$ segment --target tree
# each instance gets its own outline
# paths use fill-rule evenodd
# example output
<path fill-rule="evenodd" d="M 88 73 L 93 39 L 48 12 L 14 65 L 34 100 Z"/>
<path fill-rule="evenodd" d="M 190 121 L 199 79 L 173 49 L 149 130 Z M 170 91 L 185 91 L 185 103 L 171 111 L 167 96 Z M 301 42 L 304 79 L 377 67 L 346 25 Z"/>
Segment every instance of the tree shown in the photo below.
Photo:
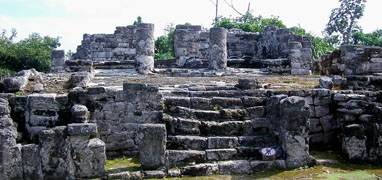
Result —
<path fill-rule="evenodd" d="M 358 45 L 373 46 L 378 46 L 382 47 L 382 31 L 381 29 L 377 29 L 371 33 L 366 33 L 366 34 L 361 31 L 359 32 L 355 32 L 353 35 L 352 40 L 353 38 L 353 43 Z"/>
<path fill-rule="evenodd" d="M 363 16 L 365 7 L 366 0 L 339 0 L 340 4 L 341 3 L 339 8 L 336 8 L 332 10 L 329 22 L 328 23 L 325 30 L 328 35 L 330 36 L 336 33 L 340 34 L 343 38 L 341 40 L 343 44 L 349 44 L 351 40 L 352 34 L 354 32 L 361 29 L 360 28 L 357 24 L 358 24 L 358 20 Z"/>
<path fill-rule="evenodd" d="M 164 30 L 165 31 L 165 35 L 163 35 L 157 38 L 155 42 L 155 59 L 158 60 L 168 59 L 173 58 L 175 57 L 174 48 L 174 40 L 175 28 L 173 24 L 169 24 L 171 25 L 167 25 Z"/>
<path fill-rule="evenodd" d="M 136 21 L 134 21 L 133 25 L 135 25 L 143 23 L 142 18 L 141 16 L 138 16 Z"/>
<path fill-rule="evenodd" d="M 60 46 L 59 37 L 54 38 L 47 36 L 42 37 L 37 33 L 32 33 L 29 37 L 16 43 L 11 40 L 12 38 L 5 35 L 0 40 L 0 69 L 5 69 L 13 71 L 21 71 L 19 70 L 34 68 L 39 71 L 44 72 L 49 72 L 51 59 L 52 50 Z M 15 31 L 11 34 L 16 34 L 16 29 Z"/>
<path fill-rule="evenodd" d="M 286 28 L 286 27 L 280 19 L 276 16 L 272 16 L 269 18 L 264 18 L 260 16 L 256 17 L 250 13 L 237 18 L 226 18 L 224 17 L 219 19 L 219 21 L 215 23 L 215 27 L 223 27 L 227 29 L 234 29 L 232 28 L 240 29 L 246 32 L 262 32 L 264 28 L 264 27 L 272 25 L 282 28 Z"/>

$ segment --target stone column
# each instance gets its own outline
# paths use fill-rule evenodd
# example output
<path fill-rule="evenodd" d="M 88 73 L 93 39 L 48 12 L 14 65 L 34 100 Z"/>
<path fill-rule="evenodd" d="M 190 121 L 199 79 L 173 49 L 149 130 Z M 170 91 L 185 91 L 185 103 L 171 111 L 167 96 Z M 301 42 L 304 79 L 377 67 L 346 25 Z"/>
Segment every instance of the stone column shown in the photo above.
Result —
<path fill-rule="evenodd" d="M 227 30 L 224 28 L 211 28 L 210 31 L 210 53 L 209 68 L 218 71 L 223 71 L 226 69 L 227 65 Z"/>
<path fill-rule="evenodd" d="M 167 136 L 166 129 L 165 125 L 161 124 L 144 124 L 139 126 L 139 132 L 138 136 L 140 153 L 141 168 L 145 170 L 157 170 L 165 166 L 166 160 L 166 140 Z"/>
<path fill-rule="evenodd" d="M 137 71 L 141 74 L 147 74 L 153 71 L 154 69 L 154 52 L 155 45 L 154 32 L 154 25 L 152 24 L 138 24 L 136 34 L 137 34 L 137 38 L 136 59 L 136 67 Z"/>
<path fill-rule="evenodd" d="M 51 72 L 60 72 L 64 71 L 65 61 L 65 51 L 63 50 L 53 50 L 52 53 L 51 68 Z"/>

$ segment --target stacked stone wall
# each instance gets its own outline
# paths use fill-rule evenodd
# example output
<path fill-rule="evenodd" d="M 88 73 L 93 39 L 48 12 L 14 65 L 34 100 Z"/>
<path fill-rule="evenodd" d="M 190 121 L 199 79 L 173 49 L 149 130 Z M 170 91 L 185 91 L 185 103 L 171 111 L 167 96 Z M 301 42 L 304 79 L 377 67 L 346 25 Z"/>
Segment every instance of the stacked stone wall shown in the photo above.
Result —
<path fill-rule="evenodd" d="M 265 27 L 263 33 L 248 33 L 240 31 L 234 31 L 228 32 L 226 44 L 227 48 L 227 59 L 244 59 L 248 60 L 259 59 L 278 59 L 287 58 L 290 62 L 291 69 L 288 73 L 295 75 L 306 74 L 310 74 L 311 65 L 312 49 L 311 38 L 299 35 L 295 35 L 288 29 L 282 29 L 272 26 Z M 193 68 L 207 67 L 208 65 L 205 61 L 208 57 L 208 49 L 211 48 L 209 44 L 210 38 L 207 38 L 209 33 L 207 32 L 202 32 L 200 26 L 183 26 L 177 26 L 175 33 L 175 40 L 174 44 L 178 67 Z"/>
<path fill-rule="evenodd" d="M 68 95 L 71 102 L 85 105 L 89 108 L 90 114 L 90 122 L 98 124 L 99 137 L 106 143 L 106 148 L 108 155 L 115 156 L 124 154 L 129 155 L 138 155 L 139 151 L 139 146 L 137 138 L 139 125 L 142 124 L 152 123 L 153 124 L 161 122 L 162 116 L 162 111 L 161 98 L 157 87 L 143 84 L 125 84 L 122 89 L 98 87 L 94 88 L 89 88 L 87 91 L 83 90 L 73 91 Z"/>
<path fill-rule="evenodd" d="M 378 47 L 356 46 L 341 46 L 340 49 L 326 54 L 319 59 L 314 69 L 319 73 L 323 75 L 370 75 L 374 73 L 382 73 L 382 48 Z"/>

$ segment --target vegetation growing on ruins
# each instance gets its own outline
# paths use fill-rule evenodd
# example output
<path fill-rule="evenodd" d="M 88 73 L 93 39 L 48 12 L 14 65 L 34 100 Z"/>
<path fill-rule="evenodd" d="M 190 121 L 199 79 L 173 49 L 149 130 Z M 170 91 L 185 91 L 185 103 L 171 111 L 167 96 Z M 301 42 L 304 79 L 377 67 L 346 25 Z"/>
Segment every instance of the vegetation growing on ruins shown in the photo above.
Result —
<path fill-rule="evenodd" d="M 37 33 L 32 33 L 29 37 L 18 42 L 14 42 L 14 38 L 15 38 L 17 34 L 16 30 L 13 30 L 10 36 L 7 36 L 6 32 L 4 29 L 0 39 L 0 72 L 2 76 L 8 76 L 15 72 L 25 69 L 35 68 L 37 71 L 44 72 L 48 72 L 50 68 L 51 56 L 52 50 L 60 46 L 60 37 L 52 38 L 54 37 L 44 36 L 44 37 Z"/>
<path fill-rule="evenodd" d="M 281 28 L 286 28 L 286 25 L 280 20 L 278 16 L 273 16 L 269 18 L 264 18 L 261 16 L 256 17 L 249 13 L 248 15 L 240 16 L 242 17 L 233 18 L 229 18 L 223 17 L 219 18 L 217 22 L 213 25 L 216 27 L 223 27 L 227 29 L 232 29 L 234 28 L 242 30 L 246 32 L 262 32 L 264 28 L 264 27 L 272 25 Z"/>
<path fill-rule="evenodd" d="M 358 21 L 363 15 L 365 7 L 366 0 L 339 0 L 340 4 L 341 3 L 339 8 L 334 8 L 331 13 L 330 19 L 326 27 L 325 32 L 329 36 L 336 37 L 340 44 L 347 44 L 345 45 L 351 44 L 352 33 L 362 30 L 360 26 L 358 26 Z"/>
<path fill-rule="evenodd" d="M 163 35 L 157 38 L 157 39 L 155 42 L 155 59 L 159 60 L 166 59 L 174 58 L 175 57 L 174 48 L 174 39 L 175 27 L 171 24 L 169 25 L 167 25 L 165 29 L 165 35 Z"/>

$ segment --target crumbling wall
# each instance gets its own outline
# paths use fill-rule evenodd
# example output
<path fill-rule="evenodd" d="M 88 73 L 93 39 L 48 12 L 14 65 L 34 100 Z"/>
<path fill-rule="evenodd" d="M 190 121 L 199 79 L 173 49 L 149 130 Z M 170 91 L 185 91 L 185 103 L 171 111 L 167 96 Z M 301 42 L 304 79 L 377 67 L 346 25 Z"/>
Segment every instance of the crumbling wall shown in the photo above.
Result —
<path fill-rule="evenodd" d="M 267 26 L 261 34 L 260 42 L 258 44 L 258 50 L 256 53 L 256 57 L 260 57 L 266 59 L 270 59 L 289 58 L 291 65 L 291 74 L 294 75 L 310 74 L 311 59 L 312 55 L 311 42 L 311 38 L 309 37 L 298 35 L 293 34 L 289 29 L 281 29 L 274 26 Z"/>
<path fill-rule="evenodd" d="M 89 67 L 91 68 L 93 64 L 100 64 L 101 67 L 116 65 L 114 64 L 106 64 L 102 62 L 109 61 L 115 62 L 119 68 L 124 67 L 131 68 L 131 61 L 135 62 L 135 66 L 139 73 L 147 74 L 149 72 L 153 71 L 154 65 L 154 25 L 142 23 L 143 24 L 134 25 L 123 27 L 117 27 L 114 34 L 93 34 L 95 35 L 84 34 L 82 42 L 77 48 L 77 52 L 72 56 L 72 60 L 66 62 L 69 71 L 83 70 L 88 71 Z M 57 62 L 54 58 L 52 62 Z M 92 63 L 89 64 L 89 59 Z"/>
<path fill-rule="evenodd" d="M 287 58 L 290 62 L 291 69 L 289 73 L 294 75 L 305 74 L 309 74 L 311 66 L 312 46 L 310 37 L 295 35 L 288 29 L 281 29 L 274 26 L 267 26 L 262 33 L 247 33 L 242 31 L 234 30 L 227 33 L 227 54 L 228 59 L 245 59 L 249 60 L 254 59 L 280 59 Z M 204 60 L 209 58 L 208 49 L 212 49 L 209 44 L 210 38 L 210 33 L 206 32 L 201 32 L 201 26 L 190 26 L 178 25 L 175 31 L 175 40 L 174 44 L 178 67 L 195 68 L 208 67 L 208 63 Z"/>
<path fill-rule="evenodd" d="M 158 91 L 158 87 L 142 84 L 133 84 L 125 83 L 122 89 L 110 88 L 102 87 L 88 88 L 88 90 L 74 90 L 69 93 L 70 101 L 76 104 L 82 104 L 88 106 L 90 113 L 90 122 L 98 124 L 99 136 L 106 144 L 106 150 L 108 154 L 112 156 L 123 155 L 138 155 L 139 151 L 139 145 L 137 139 L 139 124 L 156 123 L 160 123 L 162 118 L 162 110 L 161 97 Z"/>
<path fill-rule="evenodd" d="M 328 52 L 327 54 L 323 56 L 319 59 L 315 69 L 322 75 L 364 75 L 376 73 L 382 73 L 382 47 L 354 46 L 341 46 L 340 49 L 332 52 Z"/>
<path fill-rule="evenodd" d="M 177 61 L 177 67 L 195 68 L 208 67 L 209 51 L 209 44 L 210 32 L 202 32 L 201 26 L 177 25 L 175 30 L 174 45 L 175 54 Z"/>
<path fill-rule="evenodd" d="M 72 59 L 91 59 L 92 61 L 125 60 L 134 60 L 136 55 L 136 51 L 137 41 L 138 37 L 135 35 L 137 30 L 137 25 L 130 25 L 132 26 L 121 27 L 117 27 L 114 34 L 93 34 L 95 35 L 85 34 L 83 35 L 83 39 L 81 43 L 77 48 L 77 53 L 73 54 Z"/>
<path fill-rule="evenodd" d="M 0 99 L 0 136 L 1 146 L 0 150 L 1 164 L 1 170 L 0 175 L 1 179 L 62 179 L 93 178 L 104 177 L 106 172 L 105 165 L 106 161 L 105 146 L 104 142 L 99 139 L 95 138 L 97 134 L 97 125 L 88 123 L 84 120 L 83 123 L 71 124 L 69 123 L 76 120 L 84 114 L 77 110 L 72 111 L 73 115 L 77 119 L 71 119 L 70 112 L 60 113 L 60 106 L 67 103 L 67 97 L 50 94 L 36 94 L 22 97 L 6 96 L 12 104 L 12 109 L 9 108 L 8 101 L 4 99 Z M 11 110 L 13 116 L 18 119 L 17 123 L 10 118 Z M 25 114 L 25 115 L 15 116 L 15 114 Z M 87 119 L 86 114 L 83 119 Z M 31 140 L 26 138 L 31 136 Z M 68 117 L 63 116 L 67 113 Z M 20 142 L 24 144 L 16 144 Z"/>

